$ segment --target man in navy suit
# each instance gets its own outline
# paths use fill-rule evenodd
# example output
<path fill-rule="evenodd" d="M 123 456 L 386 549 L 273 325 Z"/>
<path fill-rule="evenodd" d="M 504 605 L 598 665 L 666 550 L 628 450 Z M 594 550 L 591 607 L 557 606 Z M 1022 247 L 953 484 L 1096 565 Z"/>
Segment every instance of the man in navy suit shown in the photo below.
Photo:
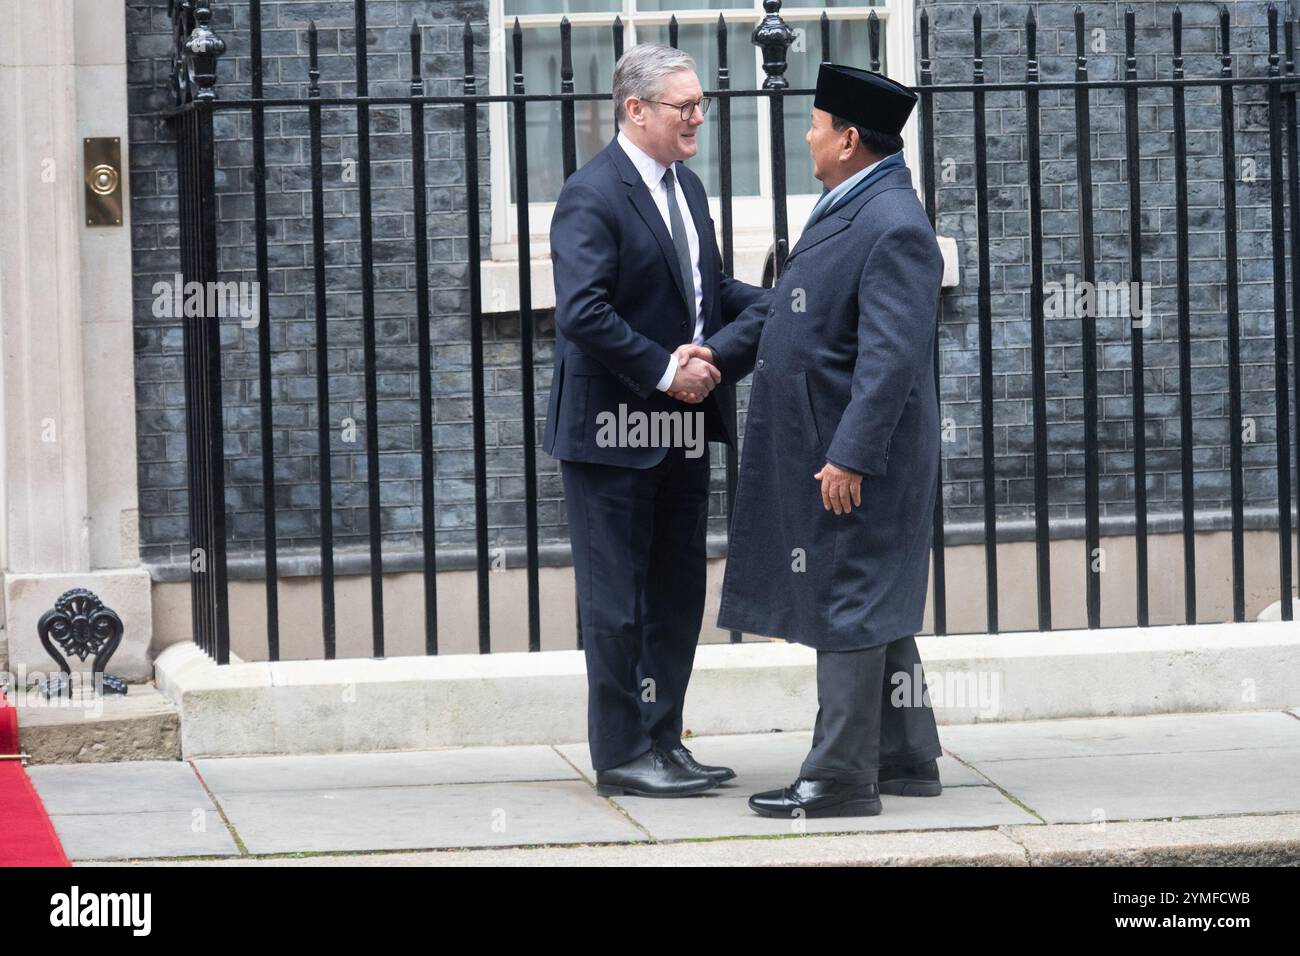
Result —
<path fill-rule="evenodd" d="M 770 292 L 724 277 L 704 186 L 681 161 L 694 157 L 707 106 L 691 57 L 673 48 L 640 43 L 618 59 L 612 83 L 619 134 L 604 150 L 568 179 L 558 199 L 550 232 L 556 300 L 555 366 L 543 446 L 561 462 L 588 676 L 589 741 L 599 794 L 674 797 L 700 793 L 735 775 L 729 768 L 701 765 L 681 743 L 683 703 L 702 622 L 706 574 L 705 536 L 710 479 L 706 440 L 731 443 L 729 390 L 714 390 L 721 375 L 707 360 L 683 354 L 755 303 L 765 303 Z"/>

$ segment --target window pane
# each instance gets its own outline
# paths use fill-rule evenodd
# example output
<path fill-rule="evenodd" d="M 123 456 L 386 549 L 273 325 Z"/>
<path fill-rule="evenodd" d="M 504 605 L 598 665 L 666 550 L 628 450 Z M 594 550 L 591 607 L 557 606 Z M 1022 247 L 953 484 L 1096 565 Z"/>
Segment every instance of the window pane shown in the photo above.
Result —
<path fill-rule="evenodd" d="M 749 16 L 757 17 L 752 3 L 744 0 L 636 0 L 636 10 L 646 12 L 692 10 L 735 10 Z"/>
<path fill-rule="evenodd" d="M 527 110 L 528 189 L 530 202 L 556 201 L 564 178 L 561 103 L 529 103 Z M 612 37 L 609 27 L 581 28 L 572 28 L 572 53 L 575 91 L 609 93 L 614 65 Z M 524 29 L 524 66 L 525 90 L 529 93 L 560 93 L 560 37 L 558 28 Z M 608 99 L 575 103 L 575 134 L 577 161 L 579 168 L 607 145 L 614 134 L 613 103 Z M 517 194 L 514 164 L 514 106 L 509 106 L 507 122 L 510 143 L 511 203 L 515 202 Z M 507 57 L 507 89 L 513 75 L 513 56 L 511 52 Z"/>
<path fill-rule="evenodd" d="M 754 96 L 731 99 L 732 191 L 735 196 L 759 195 L 757 112 L 757 100 Z M 706 91 L 716 87 L 718 62 L 716 24 L 686 24 L 679 27 L 679 47 L 695 59 L 701 85 Z M 747 19 L 742 22 L 728 23 L 728 62 L 731 89 L 754 89 L 757 83 L 754 48 L 750 39 L 754 24 Z M 719 104 L 715 101 L 706 117 L 696 157 L 689 161 L 690 168 L 699 175 L 709 196 L 720 195 L 720 147 Z M 637 40 L 667 44 L 669 39 L 667 26 L 637 25 Z"/>
<path fill-rule="evenodd" d="M 809 126 L 813 96 L 787 96 L 785 103 L 786 180 L 788 194 L 820 194 L 822 186 L 812 175 L 811 160 L 804 136 Z M 833 62 L 869 69 L 868 21 L 864 19 L 830 20 L 831 56 Z M 793 89 L 815 88 L 821 60 L 820 32 L 817 21 L 797 21 L 791 26 L 807 28 L 808 42 L 790 48 L 786 77 Z M 880 33 L 881 71 L 888 74 L 888 61 L 884 29 Z"/>
<path fill-rule="evenodd" d="M 507 18 L 518 15 L 603 12 L 622 12 L 622 0 L 504 0 L 504 13 Z"/>

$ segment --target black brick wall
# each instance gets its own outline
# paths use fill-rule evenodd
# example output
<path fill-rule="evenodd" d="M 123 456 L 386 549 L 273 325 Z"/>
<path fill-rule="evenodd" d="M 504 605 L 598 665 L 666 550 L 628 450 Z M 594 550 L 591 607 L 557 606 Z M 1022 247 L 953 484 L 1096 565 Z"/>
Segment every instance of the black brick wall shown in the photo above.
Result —
<path fill-rule="evenodd" d="M 987 94 L 988 186 L 994 363 L 996 506 L 1000 518 L 1033 515 L 1029 206 L 1024 100 L 1020 93 Z M 1198 510 L 1225 510 L 1230 499 L 1224 187 L 1218 89 L 1204 87 L 1187 90 L 1187 128 L 1195 492 Z M 940 341 L 943 414 L 954 423 L 953 441 L 944 444 L 944 494 L 948 521 L 981 520 L 984 501 L 981 455 L 976 199 L 971 95 L 947 93 L 936 101 L 936 163 L 956 176 L 938 188 L 939 232 L 956 238 L 962 267 L 961 286 L 945 292 Z M 1144 333 L 1148 500 L 1151 514 L 1180 511 L 1181 493 L 1173 116 L 1169 89 L 1144 91 L 1139 99 L 1144 279 L 1152 285 L 1153 314 Z M 1246 507 L 1276 504 L 1272 275 L 1268 123 L 1265 96 L 1260 86 L 1236 88 L 1238 259 L 1243 416 L 1256 422 L 1255 440 L 1243 446 Z M 1045 322 L 1049 487 L 1052 514 L 1082 517 L 1084 500 L 1082 336 L 1079 318 L 1058 318 Z M 1081 279 L 1074 97 L 1070 91 L 1042 91 L 1040 112 L 1045 282 Z M 1131 326 L 1126 316 L 1097 319 L 1102 514 L 1131 516 L 1134 506 Z M 1128 282 L 1128 183 L 1122 91 L 1091 93 L 1091 144 L 1097 281 Z M 972 3 L 933 0 L 923 4 L 931 18 L 934 83 L 972 81 Z M 1024 80 L 1026 3 L 981 3 L 986 82 Z M 1094 80 L 1124 77 L 1124 2 L 1084 2 L 1089 74 Z M 1036 3 L 1041 79 L 1074 79 L 1074 3 Z M 1172 75 L 1172 2 L 1135 2 L 1139 78 Z M 1187 77 L 1218 76 L 1218 3 L 1183 2 L 1183 47 Z M 1229 2 L 1235 71 L 1241 76 L 1267 75 L 1266 3 Z M 1253 161 L 1254 181 L 1244 171 Z"/>
<path fill-rule="evenodd" d="M 177 266 L 176 185 L 173 135 L 157 114 L 168 102 L 170 27 L 163 2 L 128 7 L 138 409 L 142 544 L 146 562 L 174 561 L 187 551 L 181 331 L 175 320 L 152 315 L 153 282 L 170 279 Z M 267 111 L 268 216 L 278 533 L 283 548 L 312 545 L 319 537 L 310 160 L 306 111 Z M 371 110 L 371 158 L 382 524 L 386 551 L 416 548 L 420 522 L 415 296 L 409 109 L 376 107 Z M 466 208 L 462 110 L 431 106 L 424 112 L 429 243 L 440 544 L 468 544 L 473 536 Z M 333 487 L 336 542 L 341 549 L 362 543 L 368 535 L 358 190 L 353 163 L 357 158 L 355 110 L 325 108 L 323 116 Z M 462 26 L 468 15 L 478 38 L 475 68 L 487 90 L 487 10 L 482 0 L 368 2 L 370 93 L 404 96 L 410 89 L 409 29 L 412 18 L 422 26 L 426 91 L 432 95 L 458 94 L 463 88 Z M 257 332 L 226 319 L 222 331 L 230 549 L 235 554 L 260 548 L 262 503 Z M 307 82 L 307 21 L 318 23 L 322 96 L 355 92 L 353 3 L 276 1 L 262 4 L 265 96 L 304 96 Z M 521 426 L 517 316 L 497 316 L 485 328 L 490 516 L 501 544 L 522 539 Z M 255 280 L 251 121 L 246 111 L 216 114 L 219 268 L 223 279 Z M 248 4 L 215 2 L 212 28 L 227 42 L 216 89 L 223 100 L 250 95 Z M 487 111 L 482 110 L 479 133 L 481 228 L 485 243 L 490 237 Z M 549 527 L 562 521 L 557 482 L 543 477 L 541 520 Z M 354 421 L 355 441 L 345 441 L 343 425 Z M 550 383 L 540 371 L 539 395 Z"/>

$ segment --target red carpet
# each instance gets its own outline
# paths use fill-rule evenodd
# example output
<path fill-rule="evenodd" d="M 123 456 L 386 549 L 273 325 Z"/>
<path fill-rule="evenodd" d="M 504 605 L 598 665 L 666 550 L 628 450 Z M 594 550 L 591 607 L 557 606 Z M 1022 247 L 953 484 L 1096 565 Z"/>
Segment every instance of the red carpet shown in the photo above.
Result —
<path fill-rule="evenodd" d="M 41 801 L 19 760 L 0 759 L 0 867 L 24 866 L 35 867 L 70 866 L 69 862 Z M 17 713 L 0 690 L 0 756 L 19 753 Z"/>

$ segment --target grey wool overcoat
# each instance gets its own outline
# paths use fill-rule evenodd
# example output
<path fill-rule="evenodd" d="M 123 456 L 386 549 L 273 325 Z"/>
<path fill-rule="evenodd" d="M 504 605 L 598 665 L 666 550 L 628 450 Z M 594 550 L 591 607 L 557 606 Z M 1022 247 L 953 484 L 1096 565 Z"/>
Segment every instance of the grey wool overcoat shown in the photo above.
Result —
<path fill-rule="evenodd" d="M 825 651 L 855 650 L 885 643 L 920 631 L 927 591 L 932 521 L 938 477 L 940 429 L 933 361 L 943 263 L 935 234 L 913 189 L 910 171 L 900 165 L 806 229 L 790 255 L 769 303 L 755 304 L 708 340 L 726 382 L 754 372 L 718 625 L 747 633 L 780 637 Z M 862 506 L 842 516 L 824 509 L 816 474 L 827 461 L 862 474 Z"/>

